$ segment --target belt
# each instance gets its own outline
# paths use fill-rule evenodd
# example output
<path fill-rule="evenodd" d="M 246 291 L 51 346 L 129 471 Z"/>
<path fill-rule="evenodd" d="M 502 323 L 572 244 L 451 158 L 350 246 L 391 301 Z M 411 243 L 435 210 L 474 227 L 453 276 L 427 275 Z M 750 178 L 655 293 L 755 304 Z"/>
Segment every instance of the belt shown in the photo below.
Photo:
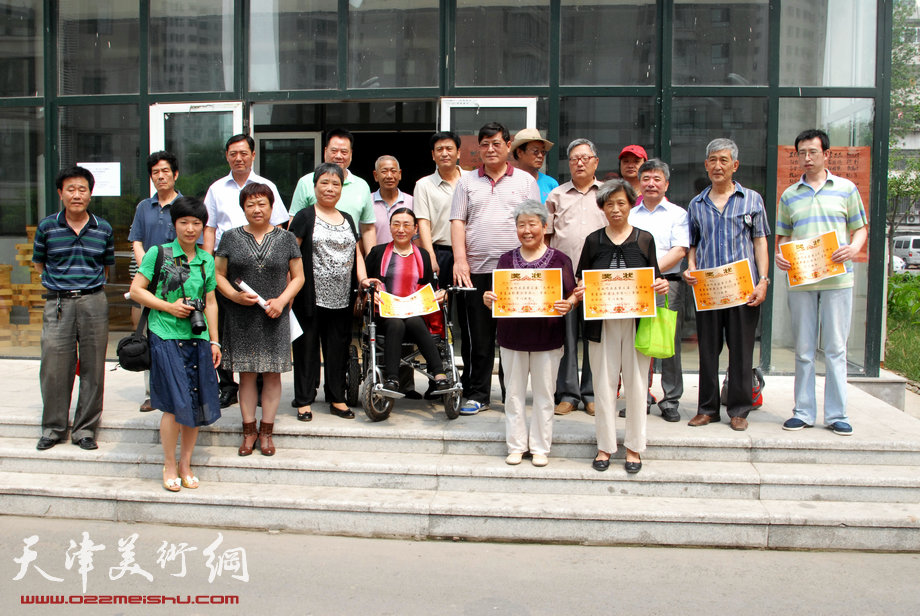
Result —
<path fill-rule="evenodd" d="M 93 288 L 77 290 L 61 291 L 50 291 L 42 296 L 45 299 L 59 299 L 76 298 L 97 293 L 104 289 L 104 284 Z"/>
<path fill-rule="evenodd" d="M 670 281 L 681 281 L 682 279 L 681 275 L 679 273 L 675 274 L 666 274 L 662 276 L 665 280 Z"/>
<path fill-rule="evenodd" d="M 448 245 L 434 244 L 433 246 L 435 250 L 451 251 L 452 253 L 452 247 Z"/>

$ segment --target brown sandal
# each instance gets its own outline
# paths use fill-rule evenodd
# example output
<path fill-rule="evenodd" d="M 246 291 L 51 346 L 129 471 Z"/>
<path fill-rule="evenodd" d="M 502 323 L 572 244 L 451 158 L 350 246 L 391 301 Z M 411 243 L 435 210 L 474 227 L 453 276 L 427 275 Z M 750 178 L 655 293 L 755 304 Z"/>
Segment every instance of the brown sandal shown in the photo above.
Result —
<path fill-rule="evenodd" d="M 275 448 L 272 441 L 273 423 L 269 423 L 262 421 L 259 428 L 259 444 L 262 455 L 267 456 L 271 456 L 275 454 Z"/>
<path fill-rule="evenodd" d="M 256 421 L 251 422 L 243 422 L 243 442 L 238 451 L 238 456 L 250 456 L 253 452 L 253 448 L 258 437 L 258 433 L 256 429 Z"/>

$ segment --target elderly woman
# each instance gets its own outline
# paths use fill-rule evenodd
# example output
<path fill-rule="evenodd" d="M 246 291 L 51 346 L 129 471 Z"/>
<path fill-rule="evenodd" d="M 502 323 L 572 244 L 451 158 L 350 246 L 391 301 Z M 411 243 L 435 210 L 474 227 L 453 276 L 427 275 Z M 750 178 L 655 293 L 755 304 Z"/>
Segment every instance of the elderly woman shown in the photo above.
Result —
<path fill-rule="evenodd" d="M 585 322 L 585 335 L 589 345 L 589 356 L 595 379 L 596 427 L 598 451 L 592 466 L 599 471 L 607 470 L 612 453 L 616 451 L 616 382 L 621 373 L 626 403 L 625 470 L 630 473 L 638 473 L 642 466 L 640 453 L 646 449 L 646 378 L 650 359 L 634 348 L 637 319 L 609 319 Z M 636 203 L 636 192 L 626 180 L 616 179 L 604 183 L 598 190 L 596 200 L 609 224 L 587 236 L 577 269 L 579 285 L 574 294 L 581 300 L 584 295 L 583 270 L 653 267 L 656 272 L 652 287 L 656 293 L 667 293 L 669 283 L 660 276 L 653 237 L 647 232 L 631 226 L 627 221 L 631 209 Z"/>
<path fill-rule="evenodd" d="M 336 209 L 344 181 L 344 172 L 337 164 L 323 163 L 315 169 L 313 179 L 316 201 L 315 206 L 306 208 L 297 213 L 290 225 L 291 232 L 297 237 L 304 263 L 305 284 L 294 300 L 294 312 L 303 328 L 303 335 L 293 341 L 295 405 L 298 409 L 297 418 L 301 421 L 312 421 L 312 405 L 316 397 L 320 371 L 320 346 L 322 351 L 325 382 L 324 391 L 331 413 L 344 419 L 354 419 L 354 414 L 345 403 L 345 373 L 348 349 L 351 337 L 352 309 L 358 280 L 368 285 L 355 222 L 349 215 Z"/>
<path fill-rule="evenodd" d="M 150 310 L 148 322 L 151 363 L 151 401 L 154 408 L 161 410 L 160 435 L 164 453 L 163 488 L 175 493 L 183 487 L 195 490 L 200 482 L 191 469 L 191 459 L 200 426 L 212 424 L 221 417 L 216 369 L 221 360 L 220 346 L 217 341 L 217 309 L 215 291 L 216 283 L 213 257 L 196 245 L 209 216 L 204 204 L 196 198 L 180 197 L 169 208 L 177 237 L 172 243 L 151 247 L 145 255 L 130 287 L 131 298 Z M 185 300 L 204 298 L 204 328 L 196 332 L 190 319 L 194 308 Z M 181 431 L 181 446 L 178 466 L 176 460 L 176 446 Z M 156 289 L 148 290 L 149 282 L 156 277 L 158 282 Z M 159 274 L 154 270 L 161 250 L 162 254 Z"/>
<path fill-rule="evenodd" d="M 416 216 L 410 208 L 402 207 L 393 211 L 390 217 L 389 228 L 393 241 L 375 246 L 366 257 L 366 269 L 369 275 L 379 276 L 385 292 L 403 297 L 410 295 L 426 285 L 434 283 L 432 267 L 429 254 L 412 244 L 412 240 L 418 229 Z M 377 318 L 385 337 L 384 352 L 384 389 L 399 393 L 399 369 L 402 344 L 406 339 L 416 344 L 426 361 L 427 371 L 434 376 L 434 390 L 443 390 L 449 387 L 442 360 L 430 333 L 426 319 L 420 316 L 404 318 Z M 442 302 L 446 295 L 442 289 L 435 293 L 438 300 Z"/>
<path fill-rule="evenodd" d="M 224 232 L 215 255 L 218 290 L 233 303 L 228 304 L 223 323 L 223 369 L 240 373 L 239 397 L 243 423 L 243 442 L 238 451 L 239 456 L 251 455 L 257 438 L 262 455 L 271 456 L 275 453 L 272 437 L 273 427 L 281 393 L 281 373 L 291 371 L 289 305 L 304 283 L 303 267 L 299 249 L 293 234 L 270 223 L 274 198 L 272 188 L 262 183 L 250 183 L 241 190 L 239 200 L 248 224 Z M 263 381 L 262 394 L 262 420 L 256 432 L 257 378 L 261 373 Z M 239 282 L 245 283 L 254 293 L 240 288 Z M 265 302 L 264 307 L 257 304 L 260 298 Z"/>
<path fill-rule="evenodd" d="M 516 466 L 528 450 L 532 455 L 532 464 L 539 467 L 546 466 L 552 442 L 555 380 L 563 353 L 565 323 L 562 318 L 550 317 L 533 318 L 502 318 L 497 323 L 497 335 L 506 388 L 505 411 L 508 454 L 505 463 Z M 549 212 L 539 201 L 527 199 L 513 210 L 517 233 L 521 246 L 504 254 L 499 258 L 497 269 L 562 269 L 563 299 L 555 301 L 553 307 L 560 317 L 569 312 L 577 302 L 574 292 L 575 280 L 570 259 L 560 251 L 549 247 L 543 242 Z M 525 405 L 528 377 L 530 377 L 533 400 L 532 416 L 528 428 Z M 490 308 L 498 297 L 493 291 L 486 291 L 483 297 L 484 304 Z"/>

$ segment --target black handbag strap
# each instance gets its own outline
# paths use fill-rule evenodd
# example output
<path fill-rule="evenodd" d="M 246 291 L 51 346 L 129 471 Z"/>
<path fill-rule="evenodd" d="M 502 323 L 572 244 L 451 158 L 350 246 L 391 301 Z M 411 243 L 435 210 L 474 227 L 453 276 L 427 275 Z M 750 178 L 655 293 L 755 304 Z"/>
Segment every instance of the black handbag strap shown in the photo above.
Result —
<path fill-rule="evenodd" d="M 148 285 L 147 290 L 155 295 L 157 286 L 161 271 L 162 265 L 164 261 L 164 249 L 167 245 L 160 245 L 155 260 L 155 269 L 153 278 Z M 150 308 L 145 306 L 140 317 L 136 331 L 137 336 L 141 335 L 147 325 Z"/>

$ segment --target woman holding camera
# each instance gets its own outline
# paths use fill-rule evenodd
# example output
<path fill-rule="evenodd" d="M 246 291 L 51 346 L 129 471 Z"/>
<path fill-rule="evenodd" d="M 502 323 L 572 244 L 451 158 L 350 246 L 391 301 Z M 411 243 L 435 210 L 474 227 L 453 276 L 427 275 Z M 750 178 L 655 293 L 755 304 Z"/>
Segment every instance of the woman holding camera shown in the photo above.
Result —
<path fill-rule="evenodd" d="M 221 417 L 216 367 L 221 361 L 220 346 L 217 342 L 217 309 L 215 291 L 216 283 L 213 257 L 195 245 L 209 216 L 204 204 L 196 198 L 180 197 L 170 205 L 170 214 L 178 237 L 171 243 L 152 247 L 145 255 L 130 288 L 131 298 L 150 310 L 148 320 L 151 361 L 151 404 L 162 411 L 160 434 L 164 454 L 163 485 L 166 490 L 177 492 L 183 487 L 194 489 L 200 483 L 191 470 L 191 459 L 200 426 L 212 424 Z M 179 463 L 174 455 L 180 431 L 182 436 Z M 159 279 L 153 293 L 147 288 L 154 277 Z M 159 276 L 156 271 L 157 256 L 162 252 Z M 196 326 L 189 317 L 195 317 Z"/>
<path fill-rule="evenodd" d="M 252 454 L 257 438 L 262 455 L 271 456 L 276 452 L 272 439 L 273 427 L 281 393 L 281 373 L 291 371 L 289 305 L 305 282 L 300 251 L 293 234 L 270 223 L 274 194 L 268 185 L 252 182 L 240 191 L 240 203 L 248 224 L 225 232 L 215 253 L 217 284 L 220 293 L 233 302 L 227 309 L 222 326 L 224 344 L 222 367 L 227 370 L 240 373 L 239 399 L 243 423 L 243 441 L 238 451 L 240 457 Z M 262 374 L 262 422 L 256 432 L 256 408 L 259 395 L 256 380 Z M 243 290 L 242 284 L 251 290 Z"/>

